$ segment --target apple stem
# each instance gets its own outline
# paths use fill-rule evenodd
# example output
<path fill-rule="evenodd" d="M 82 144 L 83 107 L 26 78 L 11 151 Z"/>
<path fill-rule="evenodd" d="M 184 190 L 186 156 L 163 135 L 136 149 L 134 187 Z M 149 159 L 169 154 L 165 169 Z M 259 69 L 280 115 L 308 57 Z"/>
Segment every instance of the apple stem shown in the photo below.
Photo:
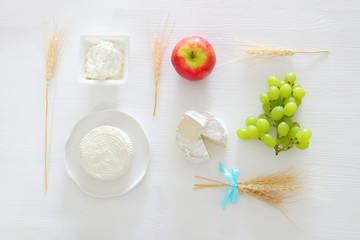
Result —
<path fill-rule="evenodd" d="M 194 55 L 194 51 L 192 50 L 191 58 L 192 58 L 196 57 Z"/>

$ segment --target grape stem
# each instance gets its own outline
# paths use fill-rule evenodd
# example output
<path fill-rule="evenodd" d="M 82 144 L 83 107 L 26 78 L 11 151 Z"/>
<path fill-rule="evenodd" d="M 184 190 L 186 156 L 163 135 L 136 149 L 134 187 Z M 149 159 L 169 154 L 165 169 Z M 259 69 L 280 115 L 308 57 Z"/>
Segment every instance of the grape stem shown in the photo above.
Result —
<path fill-rule="evenodd" d="M 275 153 L 276 157 L 281 151 L 285 151 L 282 149 L 277 145 L 273 148 L 275 149 Z"/>
<path fill-rule="evenodd" d="M 280 152 L 285 151 L 287 151 L 293 147 L 293 145 L 298 143 L 297 141 L 293 140 L 294 141 L 290 142 L 288 146 L 282 148 L 277 145 L 274 147 L 275 151 L 275 155 L 277 156 Z"/>
<path fill-rule="evenodd" d="M 290 149 L 292 148 L 290 147 L 288 147 L 280 148 L 279 145 L 277 145 L 274 147 L 275 151 L 275 152 L 276 157 L 280 152 L 289 150 Z"/>

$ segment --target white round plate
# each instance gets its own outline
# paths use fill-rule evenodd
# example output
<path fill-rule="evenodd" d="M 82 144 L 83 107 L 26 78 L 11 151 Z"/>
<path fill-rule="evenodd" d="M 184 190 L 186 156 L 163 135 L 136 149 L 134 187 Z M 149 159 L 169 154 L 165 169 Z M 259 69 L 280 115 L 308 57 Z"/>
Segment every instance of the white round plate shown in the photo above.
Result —
<path fill-rule="evenodd" d="M 108 110 L 89 114 L 81 119 L 74 127 L 69 138 L 66 143 L 65 148 L 65 166 L 69 175 L 83 191 L 93 196 L 100 197 L 109 197 L 122 195 L 136 186 L 144 176 L 147 170 L 149 163 L 149 159 L 150 147 L 147 135 L 142 127 L 135 118 L 123 112 L 112 110 Z M 111 181 L 103 181 L 95 179 L 86 173 L 80 165 L 79 156 L 79 147 L 82 139 L 90 130 L 103 125 L 109 125 L 120 128 L 129 136 L 133 143 L 134 151 L 133 161 L 130 168 L 126 174 L 115 180 Z"/>

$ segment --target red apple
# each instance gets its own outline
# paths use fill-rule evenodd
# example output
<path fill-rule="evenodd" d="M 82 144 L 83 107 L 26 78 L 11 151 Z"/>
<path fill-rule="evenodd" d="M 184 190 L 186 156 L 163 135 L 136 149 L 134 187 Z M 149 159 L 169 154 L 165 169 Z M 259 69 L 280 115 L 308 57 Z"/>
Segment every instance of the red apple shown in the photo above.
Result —
<path fill-rule="evenodd" d="M 209 42 L 205 39 L 201 37 L 196 36 L 192 36 L 183 39 L 177 43 L 173 50 L 171 60 L 174 67 L 178 74 L 182 76 L 182 77 L 191 81 L 197 81 L 202 79 L 209 75 L 212 71 L 215 65 L 216 61 L 215 51 Z"/>

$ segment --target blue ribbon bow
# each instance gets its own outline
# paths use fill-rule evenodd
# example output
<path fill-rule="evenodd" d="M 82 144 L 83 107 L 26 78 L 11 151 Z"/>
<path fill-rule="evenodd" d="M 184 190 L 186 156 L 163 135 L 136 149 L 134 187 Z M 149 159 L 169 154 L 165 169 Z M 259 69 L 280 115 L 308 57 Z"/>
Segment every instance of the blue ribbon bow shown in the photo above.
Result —
<path fill-rule="evenodd" d="M 237 181 L 238 177 L 239 169 L 232 169 L 232 170 L 231 174 L 220 161 L 219 164 L 219 170 L 224 174 L 228 181 L 231 186 L 228 191 L 221 204 L 223 209 L 223 211 L 226 207 L 228 202 L 236 203 L 238 199 L 238 192 Z"/>

